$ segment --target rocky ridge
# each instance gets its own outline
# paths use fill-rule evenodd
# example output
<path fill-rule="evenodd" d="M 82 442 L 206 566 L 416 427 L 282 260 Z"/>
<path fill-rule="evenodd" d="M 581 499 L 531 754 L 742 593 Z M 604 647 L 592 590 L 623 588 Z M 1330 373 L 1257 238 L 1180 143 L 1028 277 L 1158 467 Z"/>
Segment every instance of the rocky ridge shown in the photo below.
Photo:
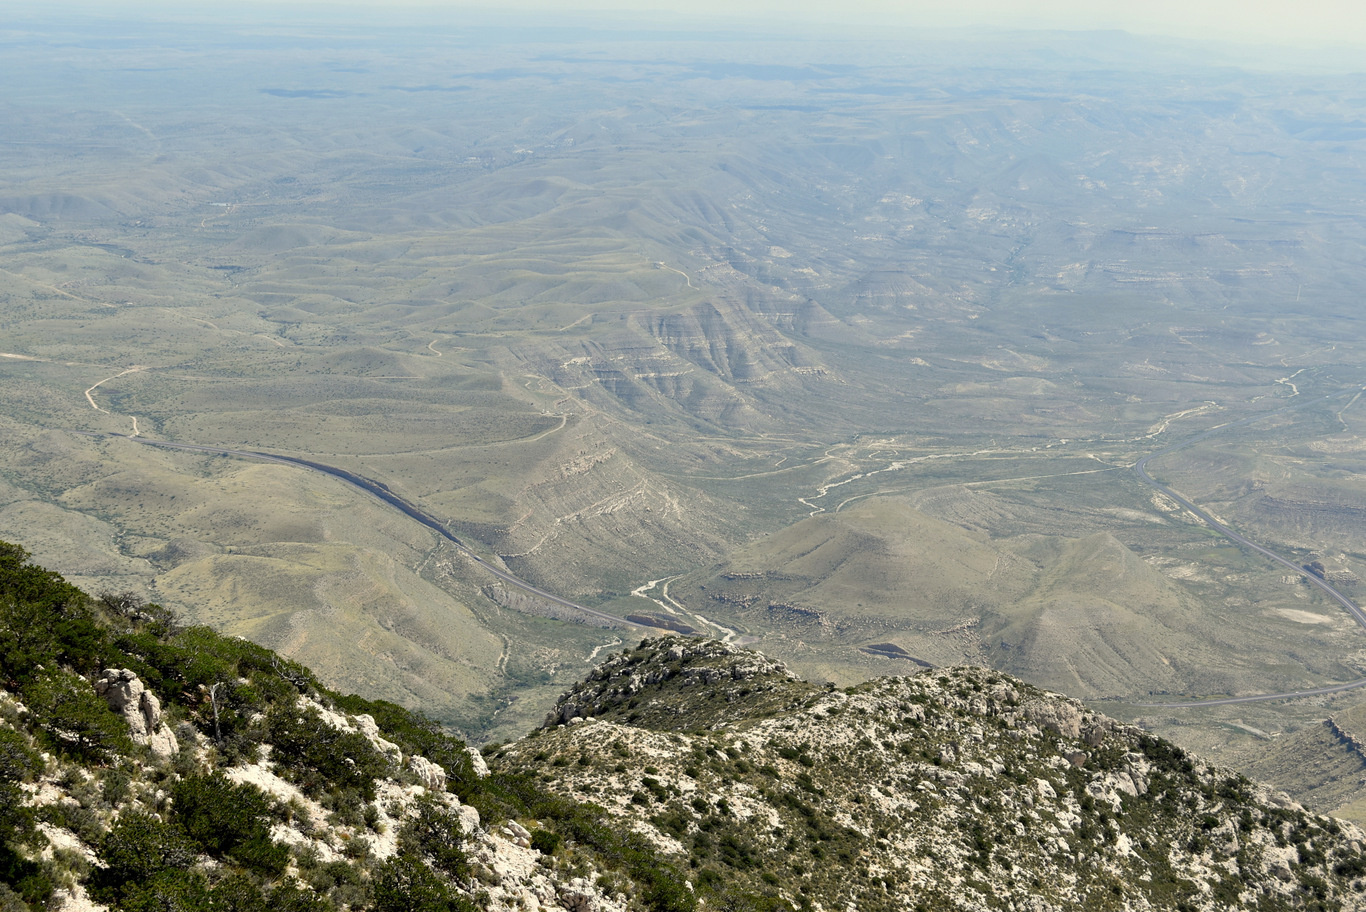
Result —
<path fill-rule="evenodd" d="M 876 680 L 844 691 L 799 682 L 778 663 L 726 644 L 663 637 L 612 659 L 558 702 L 540 733 L 492 752 L 494 767 L 537 775 L 580 800 L 598 802 L 687 870 L 700 897 L 720 886 L 765 908 L 1098 910 L 1357 909 L 1366 905 L 1364 836 L 1354 825 L 1307 813 L 1291 800 L 1228 770 L 1211 766 L 1161 739 L 997 672 L 967 666 Z"/>
<path fill-rule="evenodd" d="M 187 749 L 175 757 L 175 769 L 191 774 L 218 771 L 231 782 L 261 794 L 286 813 L 270 827 L 270 839 L 297 857 L 286 872 L 306 884 L 313 868 L 362 861 L 361 870 L 393 860 L 401 853 L 400 832 L 425 810 L 443 818 L 449 839 L 470 859 L 469 877 L 457 883 L 480 910 L 560 909 L 611 912 L 627 909 L 626 896 L 607 895 L 590 877 L 561 877 L 532 844 L 532 832 L 515 820 L 497 820 L 484 827 L 478 809 L 446 791 L 447 770 L 420 755 L 407 754 L 382 737 L 372 716 L 334 711 L 304 696 L 296 703 L 299 711 L 339 732 L 360 733 L 389 761 L 389 775 L 377 780 L 374 800 L 354 809 L 350 823 L 284 776 L 271 760 L 272 744 L 260 743 L 251 759 L 229 764 L 220 763 L 211 738 L 182 724 Z M 37 857 L 45 862 L 65 861 L 67 876 L 48 901 L 52 909 L 102 910 L 110 907 L 92 900 L 82 878 L 101 866 L 101 835 L 106 835 L 122 816 L 144 813 L 171 820 L 173 800 L 158 783 L 178 776 L 168 768 L 155 740 L 149 740 L 148 764 L 126 764 L 122 770 L 131 778 L 125 799 L 109 802 L 103 778 L 48 753 L 40 754 L 44 771 L 24 787 L 22 804 L 43 819 Z M 19 725 L 0 723 L 0 727 L 22 732 L 27 707 L 0 693 L 0 712 Z M 471 765 L 477 775 L 489 775 L 482 757 L 472 750 Z M 137 692 L 143 683 L 124 669 L 120 682 Z"/>
<path fill-rule="evenodd" d="M 846 690 L 801 681 L 780 663 L 732 644 L 681 637 L 654 639 L 607 661 L 559 700 L 542 728 L 512 744 L 477 751 L 398 705 L 328 691 L 307 669 L 252 643 L 177 623 L 163 608 L 92 598 L 28 561 L 23 549 L 0 542 L 0 912 L 38 909 L 206 912 L 452 912 L 563 909 L 573 912 L 693 912 L 697 910 L 1106 910 L 1357 909 L 1366 906 L 1366 837 L 1353 825 L 1307 813 L 1284 796 L 1190 756 L 1169 743 L 999 673 L 968 667 L 881 679 Z"/>
<path fill-rule="evenodd" d="M 540 908 L 624 912 L 627 897 L 606 894 L 590 877 L 561 877 L 532 844 L 532 832 L 515 820 L 498 820 L 485 827 L 478 809 L 445 790 L 447 773 L 441 766 L 421 756 L 407 754 L 381 736 L 373 717 L 333 711 L 308 698 L 300 698 L 297 709 L 339 732 L 360 733 L 390 760 L 389 774 L 376 782 L 374 801 L 362 803 L 348 821 L 285 777 L 271 760 L 272 744 L 260 743 L 252 759 L 229 765 L 219 762 L 211 739 L 185 725 L 181 729 L 188 743 L 174 765 L 192 776 L 212 770 L 285 811 L 269 828 L 270 839 L 294 856 L 284 873 L 307 886 L 318 868 L 357 867 L 356 880 L 400 855 L 403 828 L 426 812 L 442 820 L 447 836 L 469 860 L 468 876 L 455 885 L 478 908 L 499 912 Z M 174 818 L 174 799 L 156 785 L 169 773 L 154 741 L 149 746 L 149 764 L 124 766 L 131 780 L 127 797 L 119 802 L 99 801 L 109 790 L 100 777 L 48 754 L 42 754 L 43 773 L 24 787 L 23 805 L 42 818 L 37 858 L 64 870 L 66 875 L 48 900 L 49 908 L 79 912 L 101 912 L 111 905 L 94 901 L 84 882 L 102 866 L 101 846 L 120 818 L 144 812 L 166 821 Z M 29 710 L 0 693 L 0 713 L 21 720 Z M 475 752 L 474 766 L 489 775 L 483 759 Z M 200 863 L 211 869 L 215 861 L 205 855 Z M 124 684 L 142 685 L 124 672 Z"/>
<path fill-rule="evenodd" d="M 428 720 L 395 705 L 329 691 L 305 668 L 259 646 L 197 627 L 182 627 L 161 607 L 107 597 L 92 599 L 54 574 L 28 563 L 24 549 L 0 541 L 0 912 L 126 910 L 130 912 L 454 912 L 564 909 L 573 912 L 625 912 L 633 908 L 683 912 L 694 907 L 683 881 L 645 841 L 614 831 L 597 808 L 569 801 L 527 779 L 491 773 L 482 756 Z M 561 846 L 573 845 L 573 866 Z"/>
<path fill-rule="evenodd" d="M 648 714 L 647 724 L 693 727 L 690 723 L 718 724 L 731 719 L 747 718 L 799 705 L 798 695 L 809 689 L 785 666 L 757 652 L 716 641 L 674 638 L 653 651 L 635 650 L 610 656 L 585 678 L 559 699 L 543 725 L 572 724 L 625 707 L 628 720 L 634 724 Z M 679 691 L 703 695 L 699 701 L 653 700 L 653 695 Z"/>

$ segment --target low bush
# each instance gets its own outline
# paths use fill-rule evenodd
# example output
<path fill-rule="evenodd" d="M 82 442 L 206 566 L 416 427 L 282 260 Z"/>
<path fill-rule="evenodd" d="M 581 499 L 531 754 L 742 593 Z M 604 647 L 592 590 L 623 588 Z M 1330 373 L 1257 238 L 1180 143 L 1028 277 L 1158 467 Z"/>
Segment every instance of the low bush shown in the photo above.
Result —
<path fill-rule="evenodd" d="M 462 897 L 444 880 L 412 853 L 400 853 L 382 864 L 376 869 L 373 888 L 375 912 L 474 912 L 474 907 Z"/>
<path fill-rule="evenodd" d="M 164 822 L 145 812 L 135 811 L 121 815 L 98 847 L 98 858 L 104 867 L 96 877 L 96 897 L 105 901 L 116 899 L 137 891 L 150 888 L 151 883 L 158 876 L 190 868 L 196 860 L 197 848 L 193 840 L 178 826 Z M 167 882 L 166 889 L 174 892 L 190 887 L 177 880 Z"/>
<path fill-rule="evenodd" d="M 90 682 L 79 675 L 62 669 L 45 669 L 41 674 L 30 679 L 21 691 L 21 697 L 39 723 L 37 727 L 50 748 L 72 759 L 101 764 L 132 752 L 133 746 L 126 723 L 122 717 L 110 712 L 107 704 L 94 691 Z"/>
<path fill-rule="evenodd" d="M 205 853 L 220 859 L 230 857 L 239 864 L 264 876 L 278 877 L 288 865 L 289 854 L 286 848 L 273 844 L 270 837 L 271 801 L 255 786 L 233 783 L 219 772 L 206 775 L 193 775 L 178 782 L 172 789 L 174 819 Z"/>
<path fill-rule="evenodd" d="M 282 773 L 307 793 L 315 796 L 326 790 L 356 789 L 368 801 L 374 801 L 375 779 L 388 771 L 388 761 L 375 750 L 368 739 L 359 733 L 342 731 L 325 722 L 315 710 L 276 704 L 267 715 L 267 738 L 274 747 L 272 758 Z"/>

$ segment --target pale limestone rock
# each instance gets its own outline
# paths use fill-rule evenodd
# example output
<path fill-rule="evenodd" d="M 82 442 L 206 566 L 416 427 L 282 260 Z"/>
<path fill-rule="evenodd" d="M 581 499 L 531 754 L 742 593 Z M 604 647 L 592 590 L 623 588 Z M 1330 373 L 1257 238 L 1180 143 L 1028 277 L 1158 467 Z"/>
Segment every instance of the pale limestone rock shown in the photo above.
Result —
<path fill-rule="evenodd" d="M 440 793 L 446 790 L 447 773 L 441 766 L 421 756 L 415 755 L 409 758 L 408 767 L 417 777 L 421 784 L 431 792 Z"/>
<path fill-rule="evenodd" d="M 1300 862 L 1298 850 L 1293 846 L 1281 846 L 1269 845 L 1263 848 L 1265 862 L 1271 873 L 1282 881 L 1289 882 L 1293 880 L 1294 876 L 1292 865 Z"/>
<path fill-rule="evenodd" d="M 312 709 L 322 720 L 335 729 L 348 732 L 355 732 L 356 728 L 345 715 L 334 711 L 326 707 L 317 701 L 310 698 L 301 696 L 298 700 L 299 704 L 307 709 Z"/>
<path fill-rule="evenodd" d="M 1012 705 L 1018 702 L 1018 693 L 1013 687 L 1004 682 L 1000 682 L 993 686 L 991 693 L 992 699 L 1001 704 Z"/>
<path fill-rule="evenodd" d="M 37 827 L 48 840 L 48 845 L 43 848 L 39 856 L 46 860 L 51 860 L 57 850 L 73 852 L 81 856 L 89 864 L 97 864 L 97 859 L 92 849 L 83 842 L 72 832 L 64 828 L 56 826 L 46 822 L 38 822 Z"/>
<path fill-rule="evenodd" d="M 383 738 L 373 717 L 367 714 L 361 714 L 353 717 L 355 729 L 365 736 L 379 753 L 383 754 L 395 765 L 401 764 L 402 752 L 398 745 Z"/>
<path fill-rule="evenodd" d="M 269 756 L 269 746 L 263 746 L 260 752 L 260 758 L 255 763 L 229 768 L 223 771 L 227 778 L 236 783 L 253 785 L 285 804 L 291 804 L 303 809 L 312 821 L 324 821 L 329 813 L 317 802 L 307 797 L 298 787 L 275 774 L 271 767 Z"/>
<path fill-rule="evenodd" d="M 344 859 L 344 855 L 332 847 L 327 841 L 314 839 L 287 824 L 281 823 L 275 823 L 271 829 L 270 836 L 273 841 L 298 848 L 310 848 L 318 853 L 319 860 L 325 864 Z"/>
<path fill-rule="evenodd" d="M 1075 740 L 1081 737 L 1082 714 L 1080 709 L 1070 703 L 1059 699 L 1043 703 L 1034 703 L 1027 708 L 1026 716 L 1033 722 L 1057 735 Z"/>
<path fill-rule="evenodd" d="M 530 832 L 515 821 L 510 821 L 500 829 L 500 834 L 514 844 L 522 848 L 530 848 Z"/>
<path fill-rule="evenodd" d="M 484 758 L 478 750 L 472 747 L 467 747 L 467 752 L 470 758 L 471 765 L 475 776 L 481 779 L 490 776 L 490 771 Z"/>
<path fill-rule="evenodd" d="M 94 686 L 96 693 L 104 698 L 112 710 L 122 715 L 127 722 L 132 740 L 136 743 L 149 746 L 153 755 L 159 759 L 168 759 L 180 750 L 175 734 L 162 721 L 160 700 L 143 684 L 134 671 L 127 669 L 107 669 Z"/>
<path fill-rule="evenodd" d="M 468 805 L 460 805 L 457 812 L 459 818 L 461 823 L 462 832 L 469 833 L 477 831 L 480 826 L 480 817 L 477 809 Z"/>
<path fill-rule="evenodd" d="M 330 709 L 315 700 L 305 697 L 299 697 L 299 703 L 302 707 L 313 710 L 323 721 L 335 729 L 350 733 L 358 733 L 365 736 L 377 752 L 386 757 L 390 763 L 397 767 L 402 764 L 402 752 L 398 745 L 383 738 L 373 717 L 367 714 L 361 714 L 353 717 Z"/>
<path fill-rule="evenodd" d="M 175 734 L 163 723 L 149 737 L 148 745 L 153 756 L 163 759 L 169 759 L 179 753 L 179 744 Z"/>
<path fill-rule="evenodd" d="M 566 884 L 561 884 L 557 892 L 559 904 L 569 912 L 594 912 L 596 905 L 594 901 L 595 892 L 587 879 L 579 877 L 573 879 Z"/>
<path fill-rule="evenodd" d="M 126 669 L 108 669 L 94 685 L 95 692 L 104 698 L 112 711 L 122 714 L 127 721 L 132 739 L 141 744 L 147 743 L 149 733 L 159 723 L 160 705 L 153 694 L 150 700 L 145 700 L 147 693 L 144 685 L 133 671 Z"/>
<path fill-rule="evenodd" d="M 1266 801 L 1271 805 L 1292 811 L 1304 811 L 1303 806 L 1291 798 L 1286 793 L 1267 790 Z"/>
<path fill-rule="evenodd" d="M 78 883 L 69 888 L 60 888 L 54 891 L 48 903 L 47 908 L 64 912 L 107 912 L 108 907 L 98 903 L 90 898 L 83 884 Z"/>
<path fill-rule="evenodd" d="M 421 785 L 404 785 L 393 780 L 385 780 L 379 783 L 374 804 L 379 816 L 376 832 L 369 835 L 371 851 L 375 858 L 382 861 L 397 855 L 400 830 L 425 790 Z"/>

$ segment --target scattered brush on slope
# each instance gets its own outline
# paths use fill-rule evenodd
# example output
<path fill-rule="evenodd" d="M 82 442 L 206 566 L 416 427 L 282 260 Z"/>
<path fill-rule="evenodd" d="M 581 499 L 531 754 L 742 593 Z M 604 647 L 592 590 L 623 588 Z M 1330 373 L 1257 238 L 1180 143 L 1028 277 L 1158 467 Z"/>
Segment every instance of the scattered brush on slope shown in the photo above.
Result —
<path fill-rule="evenodd" d="M 1362 833 L 1350 824 L 1306 813 L 1291 801 L 1229 771 L 1207 765 L 1169 743 L 1002 674 L 970 667 L 881 679 L 842 692 L 803 683 L 762 655 L 719 643 L 664 637 L 610 660 L 559 702 L 540 734 L 494 752 L 498 766 L 541 776 L 575 798 L 600 802 L 682 868 L 686 867 L 698 896 L 713 907 L 770 908 L 1118 910 L 1355 909 L 1366 903 Z"/>
<path fill-rule="evenodd" d="M 241 912 L 388 912 L 520 909 L 536 904 L 607 910 L 690 910 L 696 904 L 684 881 L 645 838 L 614 828 L 599 809 L 555 796 L 529 776 L 489 776 L 481 758 L 428 720 L 395 705 L 329 692 L 307 669 L 254 644 L 196 627 L 181 627 L 161 608 L 116 595 L 93 600 L 58 576 L 31 564 L 22 548 L 0 542 L 0 911 L 46 908 Z M 560 847 L 574 845 L 572 870 Z"/>

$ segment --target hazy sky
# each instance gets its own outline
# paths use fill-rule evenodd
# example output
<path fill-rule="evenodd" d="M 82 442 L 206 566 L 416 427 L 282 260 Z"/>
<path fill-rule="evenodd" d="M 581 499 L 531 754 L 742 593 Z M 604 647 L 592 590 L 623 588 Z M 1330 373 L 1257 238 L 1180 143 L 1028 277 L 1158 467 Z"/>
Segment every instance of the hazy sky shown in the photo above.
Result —
<path fill-rule="evenodd" d="M 775 18 L 779 23 L 797 18 L 877 27 L 888 25 L 991 25 L 1078 29 L 1120 28 L 1141 33 L 1287 44 L 1366 44 L 1366 4 L 1359 0 L 582 0 L 578 3 L 552 3 L 545 0 L 503 0 L 499 3 L 452 3 L 447 0 L 407 0 L 408 4 L 450 9 L 462 6 L 553 9 L 560 14 L 577 5 L 589 9 L 647 12 L 653 11 L 718 17 Z"/>
<path fill-rule="evenodd" d="M 1122 29 L 1143 34 L 1275 44 L 1284 46 L 1357 45 L 1366 48 L 1366 3 L 1361 0 L 1050 0 L 567 0 L 466 0 L 220 0 L 102 0 L 89 8 L 109 14 L 117 10 L 155 14 L 216 13 L 249 17 L 253 8 L 307 6 L 335 15 L 348 6 L 374 12 L 409 6 L 409 11 L 438 12 L 445 18 L 472 9 L 528 11 L 521 20 L 534 25 L 533 10 L 544 9 L 561 22 L 577 7 L 620 14 L 673 14 L 689 18 L 765 20 L 786 25 L 808 22 L 836 22 L 859 29 L 884 29 L 889 26 L 983 26 L 1078 29 Z"/>
<path fill-rule="evenodd" d="M 794 0 L 796 7 L 855 9 L 861 18 L 900 18 L 956 24 L 990 24 L 1077 28 L 1121 28 L 1138 32 L 1194 37 L 1224 37 L 1243 40 L 1283 42 L 1340 43 L 1347 41 L 1366 44 L 1366 5 L 1358 0 L 1145 0 L 965 0 L 917 2 L 901 0 L 850 0 L 844 3 L 825 3 Z M 778 10 L 784 4 L 764 4 Z M 765 0 L 741 0 L 758 4 Z"/>

